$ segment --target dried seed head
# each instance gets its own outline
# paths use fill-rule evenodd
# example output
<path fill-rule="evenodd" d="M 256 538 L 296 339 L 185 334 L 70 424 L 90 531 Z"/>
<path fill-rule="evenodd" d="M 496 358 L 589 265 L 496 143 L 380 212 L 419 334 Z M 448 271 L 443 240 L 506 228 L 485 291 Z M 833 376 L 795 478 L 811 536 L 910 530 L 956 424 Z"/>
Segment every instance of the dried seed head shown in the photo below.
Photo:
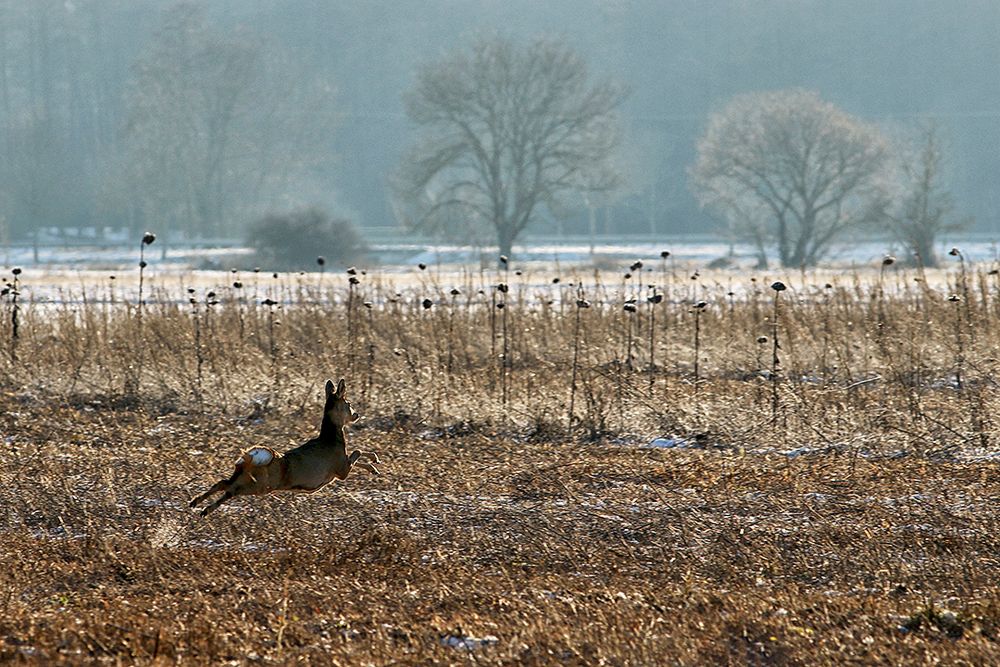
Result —
<path fill-rule="evenodd" d="M 661 303 L 663 299 L 663 295 L 657 293 L 647 297 L 647 301 L 652 304 L 657 304 Z"/>
<path fill-rule="evenodd" d="M 784 291 L 787 289 L 784 283 L 780 281 L 775 281 L 777 282 L 772 283 L 771 287 L 774 291 L 779 292 Z"/>
<path fill-rule="evenodd" d="M 499 259 L 502 264 L 507 265 L 509 260 L 507 256 L 505 255 L 500 255 Z"/>
<path fill-rule="evenodd" d="M 520 276 L 522 275 L 522 271 L 520 270 L 516 270 L 515 273 L 516 276 Z"/>
<path fill-rule="evenodd" d="M 988 273 L 988 275 L 996 275 L 1000 274 L 1000 270 L 996 269 L 991 269 Z"/>
<path fill-rule="evenodd" d="M 631 279 L 632 275 L 630 272 L 626 272 L 623 277 L 624 277 L 624 280 L 628 280 Z"/>
<path fill-rule="evenodd" d="M 20 267 L 16 267 L 12 269 L 12 274 L 16 276 L 20 275 L 22 273 L 22 269 Z"/>
<path fill-rule="evenodd" d="M 501 310 L 505 308 L 505 303 L 503 302 L 499 302 L 496 304 L 496 308 Z"/>
<path fill-rule="evenodd" d="M 702 310 L 708 305 L 706 301 L 698 301 L 695 305 L 694 303 L 694 308 L 699 309 L 697 310 Z"/>
<path fill-rule="evenodd" d="M 961 253 L 957 247 L 953 247 L 949 250 L 948 254 L 951 256 L 959 256 L 962 254 Z"/>
<path fill-rule="evenodd" d="M 768 342 L 768 338 L 767 336 L 761 335 L 756 338 L 756 342 L 759 344 L 764 344 Z"/>
<path fill-rule="evenodd" d="M 642 261 L 638 260 L 631 264 L 630 269 L 631 272 L 635 272 L 639 270 L 643 267 L 643 265 Z"/>
<path fill-rule="evenodd" d="M 430 298 L 425 298 L 422 302 L 422 307 L 425 309 L 429 309 L 433 306 L 433 302 Z"/>
<path fill-rule="evenodd" d="M 426 264 L 421 262 L 422 263 L 418 263 L 418 268 L 422 271 L 426 269 Z"/>
<path fill-rule="evenodd" d="M 147 263 L 145 260 L 141 260 L 139 263 L 140 270 L 141 269 L 147 268 L 145 267 L 149 265 Z"/>
<path fill-rule="evenodd" d="M 497 286 L 497 290 L 502 293 L 508 293 L 509 291 L 509 286 L 505 283 L 499 283 Z"/>
<path fill-rule="evenodd" d="M 457 296 L 460 294 L 460 290 L 456 289 L 458 288 L 453 288 L 450 292 L 451 295 L 453 296 Z"/>
<path fill-rule="evenodd" d="M 261 271 L 260 267 L 254 267 L 253 270 L 254 273 L 258 273 Z"/>
<path fill-rule="evenodd" d="M 213 299 L 216 297 L 216 293 L 213 291 L 209 291 L 206 296 L 209 299 Z"/>
<path fill-rule="evenodd" d="M 665 250 L 661 251 L 660 256 L 661 258 L 665 259 L 671 255 L 670 251 Z"/>
<path fill-rule="evenodd" d="M 151 245 L 156 239 L 155 234 L 150 232 L 145 232 L 142 238 L 142 245 Z"/>
<path fill-rule="evenodd" d="M 195 288 L 193 288 L 190 287 L 186 289 L 189 294 L 194 294 L 195 292 Z"/>
<path fill-rule="evenodd" d="M 959 295 L 955 294 L 950 294 L 948 298 L 949 303 L 950 302 L 958 302 L 962 299 Z"/>
<path fill-rule="evenodd" d="M 241 289 L 243 286 L 242 282 L 238 281 L 234 281 L 232 286 L 236 289 Z"/>
<path fill-rule="evenodd" d="M 262 301 L 261 302 L 262 305 L 268 306 L 272 306 L 277 305 L 276 301 L 268 297 Z"/>
<path fill-rule="evenodd" d="M 357 277 L 353 275 L 349 277 L 349 284 L 353 286 L 354 285 L 356 285 L 360 283 L 360 281 Z"/>
<path fill-rule="evenodd" d="M 109 279 L 112 280 L 112 281 L 116 279 L 116 277 L 115 275 L 111 275 L 110 274 Z"/>
<path fill-rule="evenodd" d="M 895 263 L 896 259 L 893 255 L 888 255 L 883 258 L 882 262 L 882 266 L 889 266 Z"/>
<path fill-rule="evenodd" d="M 560 283 L 560 278 L 558 277 L 556 277 L 552 279 L 552 284 L 556 284 Z"/>
<path fill-rule="evenodd" d="M 635 313 L 636 311 L 636 305 L 633 303 L 625 303 L 623 307 L 623 311 L 630 313 Z"/>
<path fill-rule="evenodd" d="M 349 275 L 356 275 L 357 271 L 355 267 L 351 265 L 345 272 Z"/>
<path fill-rule="evenodd" d="M 236 274 L 238 270 L 238 269 L 234 267 L 230 269 L 230 271 L 231 273 Z"/>
<path fill-rule="evenodd" d="M 324 256 L 318 256 L 316 259 L 316 263 L 321 267 L 322 267 L 326 264 L 326 260 Z"/>
<path fill-rule="evenodd" d="M 373 307 L 373 303 L 367 300 L 363 302 L 363 306 L 368 309 L 370 309 Z"/>
<path fill-rule="evenodd" d="M 590 302 L 584 299 L 578 299 L 576 302 L 577 307 L 580 308 L 589 308 L 591 304 L 590 303 Z"/>
<path fill-rule="evenodd" d="M 825 283 L 824 288 L 827 289 L 832 289 L 833 287 L 834 286 L 830 283 Z"/>
<path fill-rule="evenodd" d="M 276 279 L 278 278 L 278 274 L 277 272 L 273 272 L 272 274 L 272 278 Z"/>

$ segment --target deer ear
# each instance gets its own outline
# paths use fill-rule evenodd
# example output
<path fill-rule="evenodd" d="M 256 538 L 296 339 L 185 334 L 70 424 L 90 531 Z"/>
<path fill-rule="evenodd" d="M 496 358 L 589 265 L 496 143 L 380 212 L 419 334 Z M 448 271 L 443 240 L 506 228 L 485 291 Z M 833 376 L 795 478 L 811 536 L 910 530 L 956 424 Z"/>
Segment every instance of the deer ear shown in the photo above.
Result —
<path fill-rule="evenodd" d="M 327 379 L 325 387 L 325 391 L 327 398 L 328 398 L 334 394 L 334 385 L 332 380 Z"/>
<path fill-rule="evenodd" d="M 337 385 L 336 395 L 342 397 L 344 396 L 345 388 L 345 380 L 341 377 Z"/>

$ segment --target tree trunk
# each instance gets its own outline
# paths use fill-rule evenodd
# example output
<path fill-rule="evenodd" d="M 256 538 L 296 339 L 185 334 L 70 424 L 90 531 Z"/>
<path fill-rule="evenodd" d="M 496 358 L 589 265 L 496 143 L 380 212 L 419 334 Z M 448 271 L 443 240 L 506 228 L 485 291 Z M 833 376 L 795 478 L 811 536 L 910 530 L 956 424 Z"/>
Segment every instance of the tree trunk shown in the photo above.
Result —
<path fill-rule="evenodd" d="M 498 261 L 498 268 L 504 268 L 504 262 L 499 259 L 499 256 L 508 257 L 508 262 L 511 257 L 514 236 L 511 232 L 504 224 L 498 227 L 498 248 L 499 252 Z"/>
<path fill-rule="evenodd" d="M 936 268 L 938 263 L 934 246 L 934 239 L 932 234 L 915 233 L 913 237 L 913 250 L 917 256 L 916 261 L 925 268 Z"/>

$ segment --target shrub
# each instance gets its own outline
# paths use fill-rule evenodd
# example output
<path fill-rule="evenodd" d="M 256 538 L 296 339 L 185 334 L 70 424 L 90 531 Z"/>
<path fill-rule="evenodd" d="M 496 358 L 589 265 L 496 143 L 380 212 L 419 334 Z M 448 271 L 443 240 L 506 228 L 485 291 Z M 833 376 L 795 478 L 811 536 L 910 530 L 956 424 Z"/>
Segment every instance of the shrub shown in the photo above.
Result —
<path fill-rule="evenodd" d="M 271 269 L 284 270 L 306 270 L 316 266 L 317 257 L 322 256 L 327 262 L 346 264 L 355 262 L 366 253 L 365 245 L 355 226 L 347 220 L 333 219 L 325 212 L 317 208 L 310 208 L 279 214 L 270 214 L 256 222 L 250 228 L 248 242 L 255 249 L 257 265 Z"/>

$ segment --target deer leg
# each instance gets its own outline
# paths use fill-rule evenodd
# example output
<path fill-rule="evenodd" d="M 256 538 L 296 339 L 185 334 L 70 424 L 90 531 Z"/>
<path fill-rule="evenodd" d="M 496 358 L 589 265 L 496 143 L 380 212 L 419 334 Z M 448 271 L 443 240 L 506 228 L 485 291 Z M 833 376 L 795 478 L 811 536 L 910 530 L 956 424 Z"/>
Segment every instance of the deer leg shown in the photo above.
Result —
<path fill-rule="evenodd" d="M 208 514 L 218 508 L 220 505 L 234 497 L 234 494 L 230 491 L 226 491 L 220 498 L 208 506 L 200 513 L 202 517 L 206 516 Z"/>
<path fill-rule="evenodd" d="M 355 450 L 347 458 L 342 468 L 334 473 L 338 479 L 343 480 L 347 478 L 351 470 L 361 455 L 360 450 Z"/>
<path fill-rule="evenodd" d="M 380 475 L 379 470 L 375 466 L 370 463 L 358 461 L 356 465 L 362 468 L 368 470 L 372 474 L 376 475 Z"/>
<path fill-rule="evenodd" d="M 189 507 L 195 507 L 214 493 L 225 490 L 231 480 L 223 479 L 218 482 L 202 494 L 192 499 L 189 504 Z"/>
<path fill-rule="evenodd" d="M 371 452 L 361 452 L 360 455 L 362 457 L 373 463 L 377 464 L 381 463 L 377 453 Z"/>

